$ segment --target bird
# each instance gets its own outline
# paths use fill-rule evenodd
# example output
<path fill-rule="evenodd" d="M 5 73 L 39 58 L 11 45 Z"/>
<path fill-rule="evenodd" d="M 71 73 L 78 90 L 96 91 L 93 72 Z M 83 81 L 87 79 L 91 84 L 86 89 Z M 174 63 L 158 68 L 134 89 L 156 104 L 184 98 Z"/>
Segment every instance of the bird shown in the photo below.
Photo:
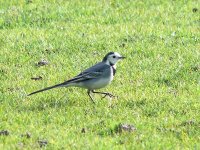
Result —
<path fill-rule="evenodd" d="M 91 93 L 101 94 L 105 96 L 102 97 L 110 96 L 108 97 L 113 97 L 115 96 L 108 92 L 99 92 L 94 90 L 100 89 L 110 84 L 114 77 L 116 72 L 116 65 L 118 61 L 124 59 L 125 57 L 120 55 L 118 52 L 108 52 L 104 57 L 102 61 L 83 71 L 79 74 L 73 78 L 59 84 L 54 85 L 28 94 L 28 96 L 41 92 L 49 90 L 54 88 L 63 87 L 73 87 L 71 86 L 83 88 L 87 89 L 87 93 L 93 103 L 95 104 L 95 102 L 91 95 Z"/>

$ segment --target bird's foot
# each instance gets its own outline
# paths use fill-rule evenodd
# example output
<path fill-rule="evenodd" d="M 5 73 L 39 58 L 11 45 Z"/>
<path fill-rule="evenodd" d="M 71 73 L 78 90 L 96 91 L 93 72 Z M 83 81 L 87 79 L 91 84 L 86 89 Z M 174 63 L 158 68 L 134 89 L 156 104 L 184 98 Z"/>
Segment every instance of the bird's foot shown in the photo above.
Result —
<path fill-rule="evenodd" d="M 111 98 L 116 97 L 110 93 L 105 93 L 103 97 L 102 98 L 102 99 L 108 96 Z"/>

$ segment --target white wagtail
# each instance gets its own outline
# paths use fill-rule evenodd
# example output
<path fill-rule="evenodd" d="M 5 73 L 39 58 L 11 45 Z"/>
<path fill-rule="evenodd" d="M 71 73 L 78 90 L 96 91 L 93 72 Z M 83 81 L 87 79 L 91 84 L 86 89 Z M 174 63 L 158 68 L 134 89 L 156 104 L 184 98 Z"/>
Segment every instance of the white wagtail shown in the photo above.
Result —
<path fill-rule="evenodd" d="M 115 52 L 110 52 L 103 58 L 102 62 L 100 62 L 89 68 L 85 70 L 78 75 L 71 79 L 62 83 L 52 86 L 39 90 L 29 94 L 28 96 L 41 92 L 51 89 L 59 87 L 68 87 L 72 86 L 84 88 L 88 90 L 87 93 L 94 104 L 94 101 L 90 94 L 91 92 L 94 93 L 103 94 L 105 98 L 107 96 L 113 97 L 113 95 L 109 93 L 105 92 L 98 92 L 94 91 L 94 90 L 102 88 L 106 86 L 111 83 L 116 72 L 116 64 L 117 62 L 126 57 L 121 56 L 119 53 Z"/>

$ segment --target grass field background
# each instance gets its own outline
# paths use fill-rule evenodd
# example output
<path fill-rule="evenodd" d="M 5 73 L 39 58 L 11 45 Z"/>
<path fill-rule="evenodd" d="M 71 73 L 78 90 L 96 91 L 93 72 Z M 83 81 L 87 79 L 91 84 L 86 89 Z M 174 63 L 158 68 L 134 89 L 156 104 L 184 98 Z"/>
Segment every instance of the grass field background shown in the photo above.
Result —
<path fill-rule="evenodd" d="M 0 135 L 0 149 L 40 149 L 39 141 L 48 142 L 43 148 L 50 149 L 200 149 L 200 27 L 200 2 L 196 0 L 165 1 L 157 0 L 146 1 L 134 0 L 88 1 L 42 0 L 14 0 L 8 1 L 0 0 L 0 130 L 7 130 L 9 135 Z M 102 99 L 99 95 L 94 95 L 96 104 L 92 104 L 84 89 L 72 88 L 64 88 L 56 89 L 28 97 L 27 94 L 39 89 L 62 82 L 78 74 L 83 70 L 101 60 L 109 51 L 116 51 L 128 58 L 118 63 L 116 76 L 112 84 L 99 91 L 108 91 L 118 96 L 112 100 L 108 98 Z M 136 130 L 132 132 L 116 132 L 116 127 L 120 124 L 129 124 L 135 126 Z M 49 64 L 41 67 L 35 65 L 42 59 L 48 60 Z M 30 78 L 42 76 L 42 80 L 34 80 Z M 30 138 L 25 135 L 30 133 Z"/>

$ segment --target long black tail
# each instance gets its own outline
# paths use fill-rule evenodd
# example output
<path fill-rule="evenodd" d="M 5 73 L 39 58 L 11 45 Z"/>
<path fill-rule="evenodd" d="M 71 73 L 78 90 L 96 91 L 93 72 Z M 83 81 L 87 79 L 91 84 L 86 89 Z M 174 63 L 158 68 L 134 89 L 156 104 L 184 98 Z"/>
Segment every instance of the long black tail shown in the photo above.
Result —
<path fill-rule="evenodd" d="M 59 84 L 49 87 L 36 91 L 31 93 L 26 96 L 28 96 L 41 92 L 55 88 L 60 87 L 62 87 L 64 85 L 66 86 L 66 82 L 65 85 L 64 83 L 60 83 L 62 84 Z"/>

